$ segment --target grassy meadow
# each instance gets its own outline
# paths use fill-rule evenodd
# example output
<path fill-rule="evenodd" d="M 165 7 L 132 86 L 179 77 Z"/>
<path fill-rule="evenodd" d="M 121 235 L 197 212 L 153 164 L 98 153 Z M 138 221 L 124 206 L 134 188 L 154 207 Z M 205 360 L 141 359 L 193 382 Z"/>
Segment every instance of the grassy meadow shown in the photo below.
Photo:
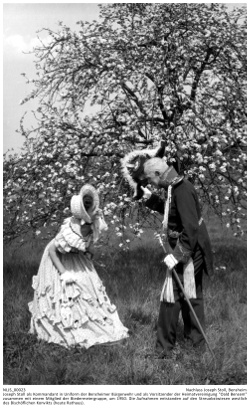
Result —
<path fill-rule="evenodd" d="M 167 360 L 156 360 L 145 356 L 154 350 L 156 325 L 158 313 L 160 293 L 165 277 L 165 270 L 162 262 L 163 253 L 159 245 L 149 232 L 143 240 L 138 239 L 130 244 L 130 250 L 121 251 L 114 241 L 111 246 L 96 250 L 94 260 L 97 272 L 103 281 L 112 302 L 116 304 L 121 320 L 130 329 L 130 336 L 126 345 L 95 346 L 86 351 L 76 348 L 68 350 L 57 345 L 38 341 L 35 336 L 28 334 L 30 317 L 27 305 L 34 295 L 31 286 L 32 276 L 36 274 L 45 243 L 38 240 L 32 241 L 20 247 L 12 245 L 4 249 L 4 275 L 3 279 L 4 291 L 4 349 L 3 380 L 5 385 L 172 385 L 238 385 L 247 383 L 246 363 L 247 353 L 247 296 L 246 277 L 247 271 L 246 242 L 233 237 L 232 233 L 222 227 L 216 218 L 210 218 L 207 223 L 215 254 L 215 273 L 212 278 L 204 277 L 204 290 L 206 325 L 206 335 L 216 357 L 216 363 L 212 358 L 208 348 L 201 355 L 184 343 L 182 321 L 179 322 L 177 344 L 172 358 Z"/>

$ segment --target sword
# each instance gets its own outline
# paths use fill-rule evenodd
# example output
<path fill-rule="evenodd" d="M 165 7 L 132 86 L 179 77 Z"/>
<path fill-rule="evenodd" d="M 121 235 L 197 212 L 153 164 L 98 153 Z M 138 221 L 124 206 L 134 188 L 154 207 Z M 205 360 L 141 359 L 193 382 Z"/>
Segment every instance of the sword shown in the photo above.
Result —
<path fill-rule="evenodd" d="M 177 282 L 187 302 L 190 309 L 194 316 L 198 326 L 207 344 L 212 356 L 215 361 L 216 359 L 213 351 L 211 348 L 207 338 L 203 329 L 195 312 L 193 308 L 189 299 L 186 294 L 183 286 L 175 269 L 174 267 L 172 270 L 172 271 Z M 156 234 L 156 239 L 157 237 L 165 253 L 167 254 L 167 252 L 162 240 L 160 234 Z"/>

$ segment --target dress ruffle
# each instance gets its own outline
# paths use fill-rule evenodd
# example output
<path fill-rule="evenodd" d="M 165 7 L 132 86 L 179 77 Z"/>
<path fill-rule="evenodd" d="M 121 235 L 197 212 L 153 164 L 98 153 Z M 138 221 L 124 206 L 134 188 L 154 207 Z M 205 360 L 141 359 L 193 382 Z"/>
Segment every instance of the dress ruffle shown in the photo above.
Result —
<path fill-rule="evenodd" d="M 63 285 L 60 276 L 49 255 L 48 249 L 50 242 L 44 252 L 37 275 L 33 277 L 32 286 L 34 290 L 34 297 L 33 301 L 29 303 L 29 309 L 32 316 L 31 321 L 30 332 L 36 334 L 38 338 L 46 341 L 56 343 L 66 347 L 77 346 L 88 348 L 96 344 L 118 341 L 128 336 L 128 330 L 124 327 L 119 318 L 115 305 L 111 303 L 107 295 L 105 288 L 96 271 L 93 264 L 83 252 L 76 253 L 66 252 L 60 255 L 61 261 L 67 271 L 74 275 L 74 281 Z"/>
<path fill-rule="evenodd" d="M 67 253 L 71 251 L 73 250 L 71 249 L 75 249 L 85 252 L 90 243 L 91 239 L 91 235 L 90 235 L 85 238 L 83 238 L 80 234 L 80 221 L 77 221 L 77 219 L 72 220 L 71 216 L 70 218 L 65 219 L 64 223 L 63 223 L 59 232 L 56 236 L 54 240 L 54 242 L 58 250 L 62 253 Z M 76 233 L 73 229 L 71 225 L 72 222 L 74 222 L 74 229 L 77 223 L 78 223 L 79 234 Z"/>

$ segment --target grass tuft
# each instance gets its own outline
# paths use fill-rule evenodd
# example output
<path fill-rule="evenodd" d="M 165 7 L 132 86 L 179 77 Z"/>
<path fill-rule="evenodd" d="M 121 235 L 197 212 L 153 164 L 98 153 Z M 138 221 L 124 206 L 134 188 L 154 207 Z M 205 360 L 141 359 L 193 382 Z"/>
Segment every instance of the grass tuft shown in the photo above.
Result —
<path fill-rule="evenodd" d="M 30 244 L 20 249 L 12 247 L 5 249 L 4 266 L 4 357 L 3 365 L 4 384 L 17 385 L 204 385 L 209 379 L 209 384 L 220 385 L 247 384 L 246 367 L 247 333 L 246 244 L 227 235 L 223 238 L 218 236 L 218 230 L 214 227 L 213 246 L 215 250 L 215 273 L 212 278 L 204 277 L 204 290 L 206 325 L 206 334 L 216 357 L 216 364 L 212 359 L 208 349 L 203 353 L 199 353 L 186 344 L 183 335 L 183 323 L 180 317 L 177 337 L 178 341 L 172 358 L 167 360 L 157 360 L 146 357 L 154 350 L 160 293 L 165 277 L 165 269 L 162 261 L 164 254 L 157 244 L 148 242 L 147 246 L 138 244 L 126 252 L 120 252 L 115 246 L 106 250 L 103 257 L 97 252 L 94 260 L 98 273 L 102 279 L 111 300 L 117 307 L 121 320 L 129 329 L 130 336 L 125 344 L 109 346 L 95 346 L 86 351 L 76 348 L 67 350 L 60 346 L 39 341 L 29 331 L 30 316 L 27 304 L 33 298 L 32 284 L 32 275 L 36 276 L 44 245 L 38 242 Z"/>

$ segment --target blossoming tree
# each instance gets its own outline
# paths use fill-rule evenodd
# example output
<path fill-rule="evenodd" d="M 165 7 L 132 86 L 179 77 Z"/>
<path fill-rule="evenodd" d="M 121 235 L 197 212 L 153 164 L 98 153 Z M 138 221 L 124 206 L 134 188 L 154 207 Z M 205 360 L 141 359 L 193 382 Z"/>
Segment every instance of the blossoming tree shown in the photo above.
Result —
<path fill-rule="evenodd" d="M 137 3 L 133 4 L 120 3 L 100 5 L 100 19 L 91 23 L 79 21 L 79 30 L 74 32 L 60 22 L 57 33 L 47 28 L 48 41 L 40 40 L 40 45 L 33 50 L 37 72 L 35 79 L 25 79 L 33 85 L 33 92 L 22 101 L 37 100 L 38 108 L 34 113 L 36 126 L 27 130 L 22 117 L 19 130 L 26 139 L 21 154 L 4 157 L 4 179 L 5 239 L 10 240 L 32 230 L 37 231 L 46 224 L 57 226 L 69 213 L 69 198 L 86 182 L 94 184 L 101 194 L 102 204 L 107 218 L 115 224 L 119 235 L 125 217 L 133 210 L 143 209 L 140 203 L 133 203 L 128 185 L 121 177 L 120 160 L 129 150 L 155 146 L 162 140 L 166 141 L 168 158 L 179 157 L 182 164 L 182 171 L 193 180 L 199 192 L 202 202 L 211 206 L 217 214 L 227 218 L 227 222 L 234 226 L 236 234 L 242 234 L 241 220 L 244 215 L 246 198 L 246 8 L 238 8 L 231 12 L 222 4 Z M 131 226 L 136 233 L 140 232 L 138 221 L 149 217 L 147 211 Z"/>

